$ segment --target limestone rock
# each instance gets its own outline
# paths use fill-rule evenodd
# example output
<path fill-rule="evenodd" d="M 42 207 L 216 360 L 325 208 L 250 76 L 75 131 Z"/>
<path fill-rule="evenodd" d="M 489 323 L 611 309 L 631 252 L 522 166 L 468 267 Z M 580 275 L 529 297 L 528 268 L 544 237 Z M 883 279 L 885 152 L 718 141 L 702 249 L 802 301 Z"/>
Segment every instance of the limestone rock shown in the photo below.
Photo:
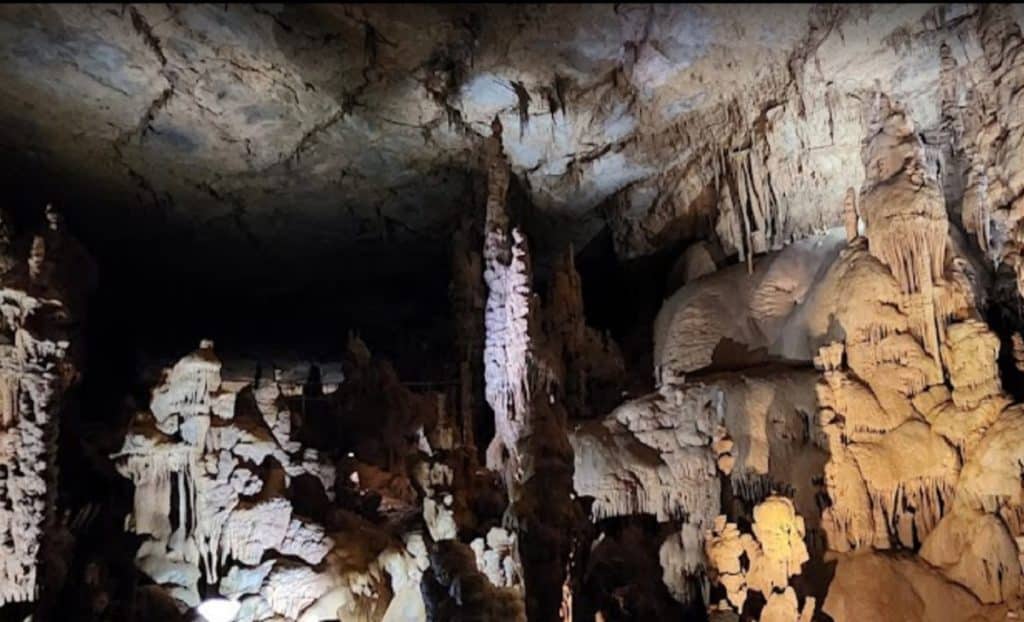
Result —
<path fill-rule="evenodd" d="M 901 620 L 918 621 L 948 620 L 956 622 L 1005 620 L 1008 613 L 1005 606 L 984 606 L 967 590 L 951 584 L 941 575 L 915 559 L 871 553 L 839 557 L 834 578 L 821 610 L 837 622 L 850 622 L 867 618 L 883 620 L 888 619 L 897 611 Z"/>
<path fill-rule="evenodd" d="M 705 544 L 709 565 L 715 578 L 725 588 L 729 601 L 736 611 L 742 611 L 747 600 L 749 591 L 760 592 L 767 602 L 760 613 L 762 621 L 809 620 L 814 613 L 814 598 L 808 598 L 802 610 L 798 605 L 796 592 L 789 584 L 791 578 L 801 573 L 801 567 L 810 559 L 804 540 L 806 533 L 803 518 L 796 514 L 792 501 L 783 497 L 771 496 L 754 508 L 753 533 L 741 533 L 735 523 L 727 522 L 725 516 L 718 516 Z"/>
<path fill-rule="evenodd" d="M 321 562 L 334 545 L 321 526 L 293 516 L 293 505 L 272 482 L 275 469 L 286 486 L 289 478 L 307 475 L 333 484 L 333 468 L 313 461 L 287 438 L 278 439 L 291 428 L 277 426 L 277 435 L 270 428 L 281 416 L 277 408 L 261 408 L 250 385 L 221 383 L 221 364 L 213 351 L 213 343 L 204 340 L 197 351 L 183 358 L 164 374 L 160 384 L 153 390 L 150 408 L 137 414 L 119 452 L 113 456 L 120 472 L 137 485 L 129 528 L 147 538 L 138 555 L 138 566 L 159 584 L 165 585 L 190 608 L 199 604 L 197 586 L 201 576 L 211 586 L 225 580 L 220 589 L 227 595 L 260 594 L 270 610 L 293 618 L 323 594 L 317 591 L 332 580 L 309 569 Z M 302 559 L 308 566 L 281 567 L 261 564 L 268 553 Z M 244 606 L 239 615 L 253 615 L 254 602 Z M 294 597 L 285 584 L 296 584 Z"/>
<path fill-rule="evenodd" d="M 44 590 L 59 590 L 59 573 L 47 573 L 44 556 L 56 535 L 57 453 L 60 417 L 67 405 L 63 396 L 79 380 L 84 296 L 88 295 L 96 270 L 90 259 L 66 231 L 55 226 L 34 237 L 29 257 L 12 255 L 17 246 L 0 249 L 5 272 L 0 280 L 0 457 L 0 607 L 8 603 L 33 603 Z M 43 257 L 42 245 L 49 244 L 49 252 Z M 0 222 L 10 219 L 6 214 L 0 214 Z"/>
<path fill-rule="evenodd" d="M 752 275 L 740 266 L 733 266 L 688 284 L 671 296 L 662 307 L 655 324 L 655 367 L 663 382 L 671 382 L 673 378 L 713 365 L 718 358 L 723 366 L 755 362 L 766 357 L 757 351 L 774 349 L 786 352 L 789 358 L 811 360 L 813 353 L 784 342 L 786 323 L 814 286 L 820 268 L 828 265 L 840 248 L 842 237 L 840 232 L 833 232 L 827 238 L 796 243 L 777 253 L 769 254 L 755 262 Z"/>
<path fill-rule="evenodd" d="M 575 455 L 574 484 L 576 494 L 594 497 L 593 514 L 598 518 L 644 513 L 653 514 L 663 521 L 686 513 L 694 524 L 705 527 L 718 512 L 718 482 L 716 458 L 710 447 L 716 423 L 722 421 L 719 406 L 721 393 L 714 387 L 696 386 L 685 388 L 665 386 L 657 393 L 620 406 L 601 423 L 588 422 L 572 432 L 569 437 Z"/>

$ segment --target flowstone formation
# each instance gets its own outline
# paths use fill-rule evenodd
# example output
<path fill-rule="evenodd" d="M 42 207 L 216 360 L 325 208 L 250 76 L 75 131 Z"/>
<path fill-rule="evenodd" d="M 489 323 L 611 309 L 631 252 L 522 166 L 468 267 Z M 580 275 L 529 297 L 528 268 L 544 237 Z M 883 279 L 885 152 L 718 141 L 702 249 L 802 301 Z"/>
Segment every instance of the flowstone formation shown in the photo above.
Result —
<path fill-rule="evenodd" d="M 9 214 L 0 214 L 0 404 L 0 606 L 10 603 L 32 603 L 38 599 L 54 599 L 66 576 L 68 551 L 63 549 L 57 503 L 57 453 L 61 415 L 66 406 L 65 395 L 81 375 L 85 296 L 94 285 L 95 269 L 89 256 L 67 232 L 58 213 L 47 205 L 43 230 L 12 236 Z"/>
<path fill-rule="evenodd" d="M 979 13 L 978 34 L 982 61 L 986 70 L 969 87 L 965 88 L 953 62 L 952 75 L 960 78 L 952 87 L 965 90 L 969 105 L 957 110 L 953 120 L 961 136 L 961 146 L 968 169 L 962 211 L 964 229 L 973 234 L 979 247 L 997 266 L 1001 263 L 1015 271 L 1018 293 L 1024 294 L 1024 263 L 1021 252 L 1024 247 L 1024 228 L 1020 225 L 1024 211 L 1024 161 L 1021 148 L 1024 137 L 1024 125 L 1021 118 L 1021 87 L 1024 83 L 1024 39 L 1019 22 L 1015 21 L 1004 6 L 985 6 Z"/>
<path fill-rule="evenodd" d="M 878 92 L 865 102 L 864 183 L 858 196 L 847 194 L 845 232 L 838 231 L 689 281 L 666 301 L 655 324 L 655 367 L 659 393 L 621 406 L 599 425 L 578 426 L 570 436 L 576 452 L 576 492 L 591 497 L 594 518 L 640 514 L 680 522 L 681 532 L 663 541 L 661 560 L 673 597 L 714 603 L 719 589 L 726 604 L 711 607 L 715 616 L 739 615 L 768 620 L 808 620 L 818 607 L 837 621 L 861 617 L 849 591 L 870 555 L 889 573 L 908 573 L 907 594 L 889 589 L 858 595 L 866 611 L 889 598 L 925 598 L 939 580 L 949 582 L 949 603 L 963 598 L 972 614 L 988 620 L 1020 606 L 1021 574 L 1018 452 L 1009 449 L 1020 412 L 1002 388 L 997 363 L 1000 343 L 981 316 L 983 270 L 951 226 L 934 158 L 929 157 L 904 108 Z M 764 545 L 758 522 L 785 524 L 793 546 Z M 775 578 L 765 578 L 764 560 L 784 549 L 797 562 Z M 827 559 L 836 559 L 835 594 L 820 574 Z M 934 619 L 935 610 L 907 604 L 912 619 Z M 744 534 L 738 524 L 752 524 L 754 535 Z M 803 563 L 810 572 L 791 582 Z M 755 602 L 747 598 L 748 589 L 761 594 Z"/>

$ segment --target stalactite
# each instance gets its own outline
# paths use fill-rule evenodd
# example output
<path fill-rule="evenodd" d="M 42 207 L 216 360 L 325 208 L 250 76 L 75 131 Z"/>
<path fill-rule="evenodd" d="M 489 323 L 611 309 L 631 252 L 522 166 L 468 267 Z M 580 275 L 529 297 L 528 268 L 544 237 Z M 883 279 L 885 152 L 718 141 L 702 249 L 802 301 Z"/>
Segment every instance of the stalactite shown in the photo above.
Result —
<path fill-rule="evenodd" d="M 955 482 L 947 479 L 925 478 L 917 481 L 901 482 L 895 489 L 889 490 L 870 489 L 869 493 L 876 515 L 876 522 L 886 526 L 890 536 L 906 548 L 913 548 L 920 544 L 939 522 L 943 514 L 943 508 L 951 504 L 955 489 Z M 907 509 L 912 507 L 913 511 L 908 512 Z"/>
<path fill-rule="evenodd" d="M 575 455 L 574 486 L 577 494 L 593 497 L 592 513 L 595 520 L 634 514 L 653 514 L 661 521 L 684 517 L 690 522 L 702 528 L 708 524 L 718 510 L 719 483 L 716 456 L 710 448 L 715 421 L 721 422 L 722 413 L 715 406 L 718 388 L 698 385 L 687 387 L 665 385 L 657 393 L 622 405 L 601 422 L 593 422 L 569 434 Z M 659 457 L 654 462 L 643 457 L 650 451 L 656 451 Z"/>

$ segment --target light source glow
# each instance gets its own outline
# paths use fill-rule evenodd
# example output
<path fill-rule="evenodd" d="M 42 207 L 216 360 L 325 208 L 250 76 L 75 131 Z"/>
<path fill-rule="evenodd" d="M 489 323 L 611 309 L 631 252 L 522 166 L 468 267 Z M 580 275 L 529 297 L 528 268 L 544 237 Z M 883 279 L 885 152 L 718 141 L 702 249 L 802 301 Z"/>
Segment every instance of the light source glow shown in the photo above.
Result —
<path fill-rule="evenodd" d="M 200 604 L 197 609 L 198 613 L 208 622 L 230 622 L 235 619 L 240 609 L 240 604 L 236 601 L 225 599 L 211 599 Z"/>

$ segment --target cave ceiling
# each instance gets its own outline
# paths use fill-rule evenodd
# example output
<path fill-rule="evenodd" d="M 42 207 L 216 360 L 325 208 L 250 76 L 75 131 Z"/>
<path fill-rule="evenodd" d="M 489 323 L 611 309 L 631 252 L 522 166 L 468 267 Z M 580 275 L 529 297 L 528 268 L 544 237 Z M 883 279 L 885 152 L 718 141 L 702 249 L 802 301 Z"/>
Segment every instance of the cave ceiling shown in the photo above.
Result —
<path fill-rule="evenodd" d="M 952 33 L 977 10 L 968 5 L 789 6 L 671 5 L 96 5 L 6 5 L 0 11 L 0 135 L 14 182 L 46 184 L 90 247 L 182 278 L 282 289 L 305 274 L 353 279 L 414 273 L 432 261 L 443 261 L 447 241 L 458 220 L 478 202 L 473 179 L 480 177 L 480 144 L 497 116 L 513 174 L 535 212 L 534 243 L 541 259 L 571 243 L 581 249 L 607 226 L 620 259 L 648 254 L 681 237 L 698 235 L 699 220 L 715 210 L 706 193 L 723 162 L 746 149 L 757 151 L 764 165 L 750 176 L 765 179 L 783 215 L 776 238 L 787 241 L 838 223 L 844 190 L 859 183 L 860 103 L 878 88 L 905 102 L 920 128 L 939 123 L 939 62 L 934 39 Z M 951 50 L 962 65 L 981 55 L 967 43 Z"/>

